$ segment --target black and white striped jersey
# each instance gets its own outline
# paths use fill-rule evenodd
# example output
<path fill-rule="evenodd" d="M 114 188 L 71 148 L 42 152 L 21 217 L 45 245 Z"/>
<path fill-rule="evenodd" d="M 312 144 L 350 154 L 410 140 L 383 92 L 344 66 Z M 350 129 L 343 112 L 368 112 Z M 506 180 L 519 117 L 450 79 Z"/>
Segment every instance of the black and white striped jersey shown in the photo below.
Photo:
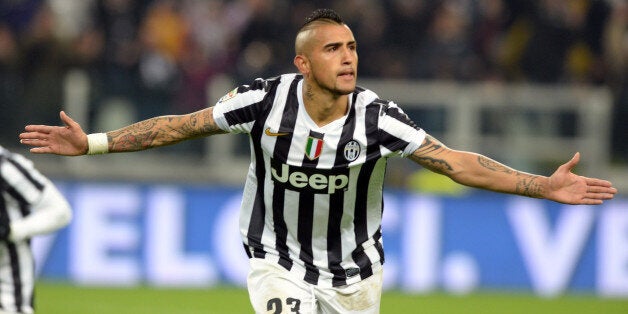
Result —
<path fill-rule="evenodd" d="M 423 141 L 426 132 L 419 128 L 392 102 L 382 100 L 373 92 L 359 87 L 349 96 L 350 108 L 344 117 L 322 127 L 317 126 L 305 111 L 302 96 L 303 76 L 295 74 L 288 74 L 270 79 L 256 79 L 253 84 L 238 87 L 220 99 L 213 109 L 214 118 L 221 129 L 234 133 L 246 133 L 250 136 L 251 160 L 244 191 L 240 222 L 240 230 L 248 257 L 271 259 L 310 283 L 323 286 L 340 286 L 356 282 L 381 269 L 384 259 L 381 230 L 383 207 L 383 185 L 387 158 L 393 156 L 405 156 L 415 151 Z"/>
<path fill-rule="evenodd" d="M 33 313 L 33 297 L 35 277 L 35 267 L 29 239 L 34 235 L 48 233 L 67 225 L 71 217 L 71 211 L 68 203 L 48 178 L 35 169 L 32 162 L 19 154 L 12 153 L 0 146 L 0 215 L 9 219 L 11 227 L 11 232 L 8 240 L 0 241 L 0 312 L 23 313 Z"/>

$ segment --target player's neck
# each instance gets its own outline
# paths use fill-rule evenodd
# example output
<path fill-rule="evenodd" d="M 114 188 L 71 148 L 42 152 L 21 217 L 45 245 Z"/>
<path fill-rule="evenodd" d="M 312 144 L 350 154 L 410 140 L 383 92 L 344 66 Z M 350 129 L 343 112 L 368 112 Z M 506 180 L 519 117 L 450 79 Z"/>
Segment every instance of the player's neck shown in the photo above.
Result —
<path fill-rule="evenodd" d="M 349 105 L 348 104 L 348 95 L 335 95 L 331 93 L 318 92 L 314 92 L 312 88 L 307 88 L 311 86 L 304 86 L 303 91 L 303 99 L 305 110 L 313 121 L 320 127 L 322 127 L 334 121 L 343 117 L 347 113 Z"/>

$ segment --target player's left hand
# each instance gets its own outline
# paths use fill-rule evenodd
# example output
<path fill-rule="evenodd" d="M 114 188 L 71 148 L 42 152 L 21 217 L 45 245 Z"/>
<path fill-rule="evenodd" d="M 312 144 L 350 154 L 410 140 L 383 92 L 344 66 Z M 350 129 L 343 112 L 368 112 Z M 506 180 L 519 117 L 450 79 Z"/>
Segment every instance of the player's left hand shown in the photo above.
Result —
<path fill-rule="evenodd" d="M 549 190 L 546 198 L 562 203 L 569 204 L 580 204 L 593 205 L 602 204 L 604 200 L 612 199 L 617 192 L 617 189 L 613 187 L 611 182 L 604 180 L 594 178 L 590 178 L 574 174 L 572 170 L 578 163 L 581 155 L 577 152 L 572 159 L 559 167 L 549 178 Z"/>

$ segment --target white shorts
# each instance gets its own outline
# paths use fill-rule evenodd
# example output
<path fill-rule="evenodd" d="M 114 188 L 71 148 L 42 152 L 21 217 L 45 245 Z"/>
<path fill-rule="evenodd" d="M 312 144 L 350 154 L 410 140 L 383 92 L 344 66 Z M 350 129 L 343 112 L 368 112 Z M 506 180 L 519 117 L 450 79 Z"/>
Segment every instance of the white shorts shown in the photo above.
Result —
<path fill-rule="evenodd" d="M 263 259 L 250 258 L 250 268 L 247 283 L 250 300 L 256 313 L 269 313 L 273 314 L 288 313 L 315 314 L 330 313 L 355 313 L 374 314 L 379 313 L 383 279 L 382 270 L 363 280 L 356 283 L 340 287 L 322 288 L 299 279 L 281 266 Z"/>

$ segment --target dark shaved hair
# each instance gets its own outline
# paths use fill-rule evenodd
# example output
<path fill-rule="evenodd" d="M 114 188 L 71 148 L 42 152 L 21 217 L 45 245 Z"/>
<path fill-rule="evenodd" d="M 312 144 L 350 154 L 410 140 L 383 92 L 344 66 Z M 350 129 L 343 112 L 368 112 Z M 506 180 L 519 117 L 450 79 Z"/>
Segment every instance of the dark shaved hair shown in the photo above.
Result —
<path fill-rule="evenodd" d="M 313 29 L 318 26 L 322 24 L 345 25 L 344 21 L 342 19 L 338 13 L 331 9 L 322 8 L 324 9 L 315 9 L 305 20 L 303 24 L 297 33 L 297 38 L 295 41 L 295 50 L 299 55 L 299 36 L 303 33 Z"/>
<path fill-rule="evenodd" d="M 301 28 L 301 30 L 306 27 L 313 22 L 320 20 L 328 20 L 325 22 L 329 22 L 341 25 L 345 23 L 344 22 L 338 13 L 331 9 L 322 8 L 324 9 L 317 9 L 312 12 L 305 20 Z"/>

